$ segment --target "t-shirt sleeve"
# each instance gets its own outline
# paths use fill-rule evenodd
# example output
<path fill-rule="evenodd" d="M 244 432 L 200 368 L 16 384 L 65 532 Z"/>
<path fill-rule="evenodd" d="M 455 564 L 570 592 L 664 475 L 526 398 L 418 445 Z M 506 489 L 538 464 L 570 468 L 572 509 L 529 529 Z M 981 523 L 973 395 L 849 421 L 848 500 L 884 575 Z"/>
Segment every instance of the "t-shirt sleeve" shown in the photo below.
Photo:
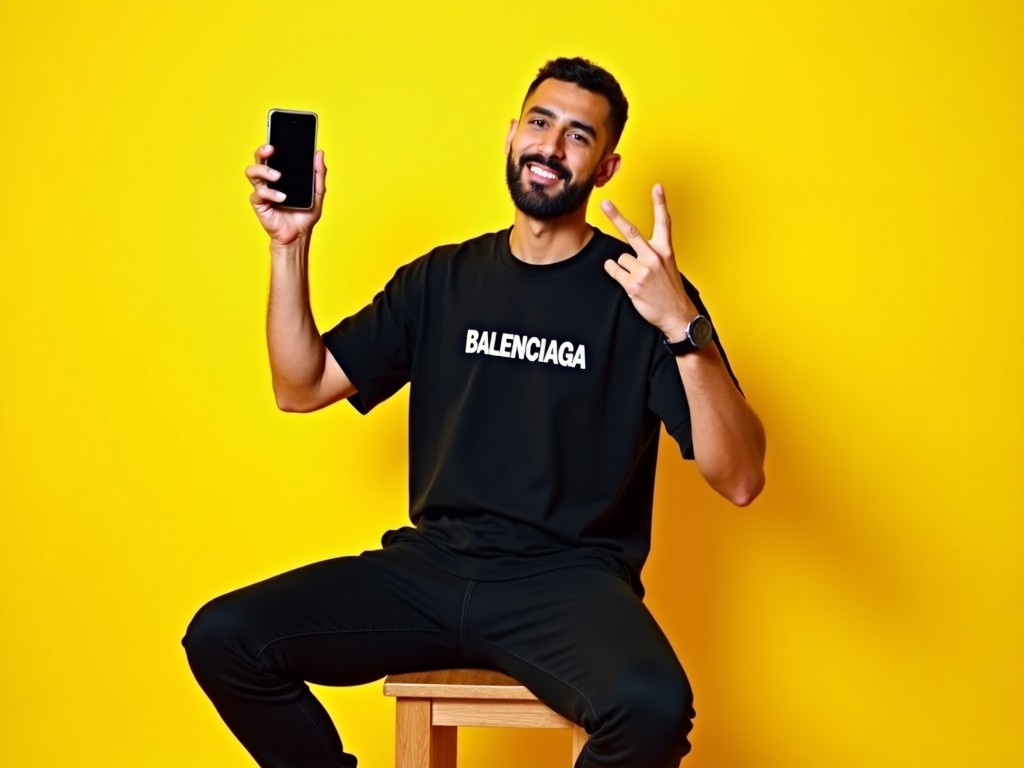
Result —
<path fill-rule="evenodd" d="M 685 459 L 692 460 L 694 456 L 689 408 L 675 358 L 660 342 L 654 352 L 651 369 L 648 407 L 661 419 L 670 435 L 676 440 Z M 713 321 L 695 286 L 683 276 L 684 287 L 700 314 Z M 737 389 L 742 393 L 739 383 L 732 370 L 716 328 L 713 334 L 713 340 Z"/>
<path fill-rule="evenodd" d="M 394 276 L 366 307 L 342 321 L 322 335 L 323 342 L 357 390 L 348 400 L 360 413 L 365 414 L 399 390 L 409 381 L 416 340 L 417 309 L 421 292 L 421 264 L 414 262 L 399 269 Z"/>

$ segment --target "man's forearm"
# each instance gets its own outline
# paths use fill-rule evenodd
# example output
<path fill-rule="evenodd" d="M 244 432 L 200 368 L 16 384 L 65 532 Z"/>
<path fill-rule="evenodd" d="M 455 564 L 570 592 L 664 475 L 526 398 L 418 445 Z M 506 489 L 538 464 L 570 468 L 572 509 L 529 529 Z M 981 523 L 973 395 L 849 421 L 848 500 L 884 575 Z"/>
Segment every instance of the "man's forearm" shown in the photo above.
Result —
<path fill-rule="evenodd" d="M 743 506 L 752 502 L 764 486 L 765 433 L 760 421 L 735 386 L 715 345 L 711 344 L 704 349 L 677 357 L 677 363 L 690 408 L 692 437 L 696 462 L 703 476 L 716 491 L 734 503 Z"/>
<path fill-rule="evenodd" d="M 271 282 L 267 318 L 267 342 L 271 368 L 273 389 L 279 406 L 288 410 L 302 403 L 318 388 L 324 369 L 325 348 L 314 321 L 309 301 L 308 267 L 309 236 L 301 236 L 288 245 L 271 244 Z"/>

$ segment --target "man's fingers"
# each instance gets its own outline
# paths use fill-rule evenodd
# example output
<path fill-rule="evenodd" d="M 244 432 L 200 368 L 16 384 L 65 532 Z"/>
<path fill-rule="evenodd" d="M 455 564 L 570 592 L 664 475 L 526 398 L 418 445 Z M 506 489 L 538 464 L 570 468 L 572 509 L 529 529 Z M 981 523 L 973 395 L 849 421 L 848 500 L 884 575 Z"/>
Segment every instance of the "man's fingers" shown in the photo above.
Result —
<path fill-rule="evenodd" d="M 251 202 L 255 205 L 261 202 L 280 203 L 284 201 L 286 197 L 284 193 L 277 190 L 270 189 L 266 184 L 260 183 L 254 189 L 250 197 Z"/>
<path fill-rule="evenodd" d="M 650 273 L 650 268 L 646 266 L 634 255 L 627 253 L 623 253 L 615 260 L 609 259 L 604 262 L 605 271 L 611 276 L 626 290 L 628 294 L 632 295 L 636 288 L 644 283 Z"/>
<path fill-rule="evenodd" d="M 638 264 L 638 260 L 636 256 L 628 253 L 624 253 L 617 259 L 617 263 L 625 272 L 630 273 L 634 272 L 637 268 Z"/>
<path fill-rule="evenodd" d="M 655 223 L 652 241 L 656 241 L 667 244 L 671 244 L 671 220 L 668 208 L 664 189 L 662 185 L 659 183 L 654 185 L 652 192 L 652 196 L 654 208 L 654 219 Z"/>
<path fill-rule="evenodd" d="M 265 184 L 272 181 L 277 181 L 281 176 L 280 172 L 265 165 L 251 165 L 246 168 L 245 173 L 248 180 L 255 187 Z"/>
<path fill-rule="evenodd" d="M 639 244 L 647 245 L 646 241 L 640 234 L 638 229 L 624 217 L 610 201 L 606 200 L 601 203 L 602 210 L 617 229 L 625 236 L 627 240 L 634 248 L 634 250 L 640 251 Z"/>
<path fill-rule="evenodd" d="M 607 274 L 608 274 L 620 284 L 624 286 L 624 282 L 629 276 L 629 272 L 612 259 L 609 259 L 604 262 L 604 267 Z"/>
<path fill-rule="evenodd" d="M 256 162 L 262 164 L 266 159 L 272 155 L 274 150 L 272 145 L 265 144 L 259 146 L 254 153 L 254 158 Z"/>
<path fill-rule="evenodd" d="M 315 154 L 314 161 L 315 180 L 314 181 L 314 191 L 316 195 L 321 196 L 325 195 L 326 187 L 325 180 L 327 169 L 324 160 L 324 154 L 323 150 L 317 150 Z"/>
<path fill-rule="evenodd" d="M 663 186 L 657 183 L 651 192 L 654 205 L 655 224 L 652 236 L 649 241 L 640 234 L 636 226 L 627 220 L 610 201 L 603 201 L 601 207 L 608 218 L 623 235 L 639 256 L 645 258 L 656 258 L 660 260 L 674 260 L 671 242 L 671 222 Z"/>

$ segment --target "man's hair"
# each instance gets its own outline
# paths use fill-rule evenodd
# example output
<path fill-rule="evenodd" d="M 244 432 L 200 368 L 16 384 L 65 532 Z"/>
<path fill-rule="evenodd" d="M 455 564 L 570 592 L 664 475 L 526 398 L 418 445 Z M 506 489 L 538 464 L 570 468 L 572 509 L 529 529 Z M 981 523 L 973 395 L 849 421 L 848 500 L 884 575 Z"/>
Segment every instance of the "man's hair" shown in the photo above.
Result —
<path fill-rule="evenodd" d="M 610 105 L 610 141 L 608 152 L 612 151 L 618 143 L 628 118 L 628 102 L 617 80 L 606 70 L 586 59 L 579 57 L 567 58 L 561 57 L 549 61 L 542 67 L 528 89 L 523 104 L 544 80 L 553 79 L 574 84 L 582 89 L 605 96 Z"/>

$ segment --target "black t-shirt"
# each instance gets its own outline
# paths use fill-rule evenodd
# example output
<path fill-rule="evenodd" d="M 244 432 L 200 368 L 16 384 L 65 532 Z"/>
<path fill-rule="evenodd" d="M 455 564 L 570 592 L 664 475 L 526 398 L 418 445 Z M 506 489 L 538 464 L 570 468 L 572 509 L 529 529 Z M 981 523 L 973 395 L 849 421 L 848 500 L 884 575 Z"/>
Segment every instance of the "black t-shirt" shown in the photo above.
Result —
<path fill-rule="evenodd" d="M 401 546 L 447 570 L 472 579 L 504 579 L 587 562 L 601 564 L 624 576 L 641 595 L 640 571 L 650 549 L 652 499 L 660 425 L 662 421 L 687 458 L 692 458 L 689 410 L 674 357 L 662 345 L 660 332 L 638 314 L 623 290 L 604 270 L 603 263 L 631 250 L 626 244 L 595 229 L 593 237 L 575 257 L 550 265 L 529 265 L 511 255 L 508 229 L 437 249 L 401 268 L 372 303 L 323 335 L 325 344 L 359 392 L 349 400 L 363 414 L 410 382 L 410 526 L 385 534 L 385 546 Z M 707 313 L 694 286 L 684 283 L 702 315 Z"/>

